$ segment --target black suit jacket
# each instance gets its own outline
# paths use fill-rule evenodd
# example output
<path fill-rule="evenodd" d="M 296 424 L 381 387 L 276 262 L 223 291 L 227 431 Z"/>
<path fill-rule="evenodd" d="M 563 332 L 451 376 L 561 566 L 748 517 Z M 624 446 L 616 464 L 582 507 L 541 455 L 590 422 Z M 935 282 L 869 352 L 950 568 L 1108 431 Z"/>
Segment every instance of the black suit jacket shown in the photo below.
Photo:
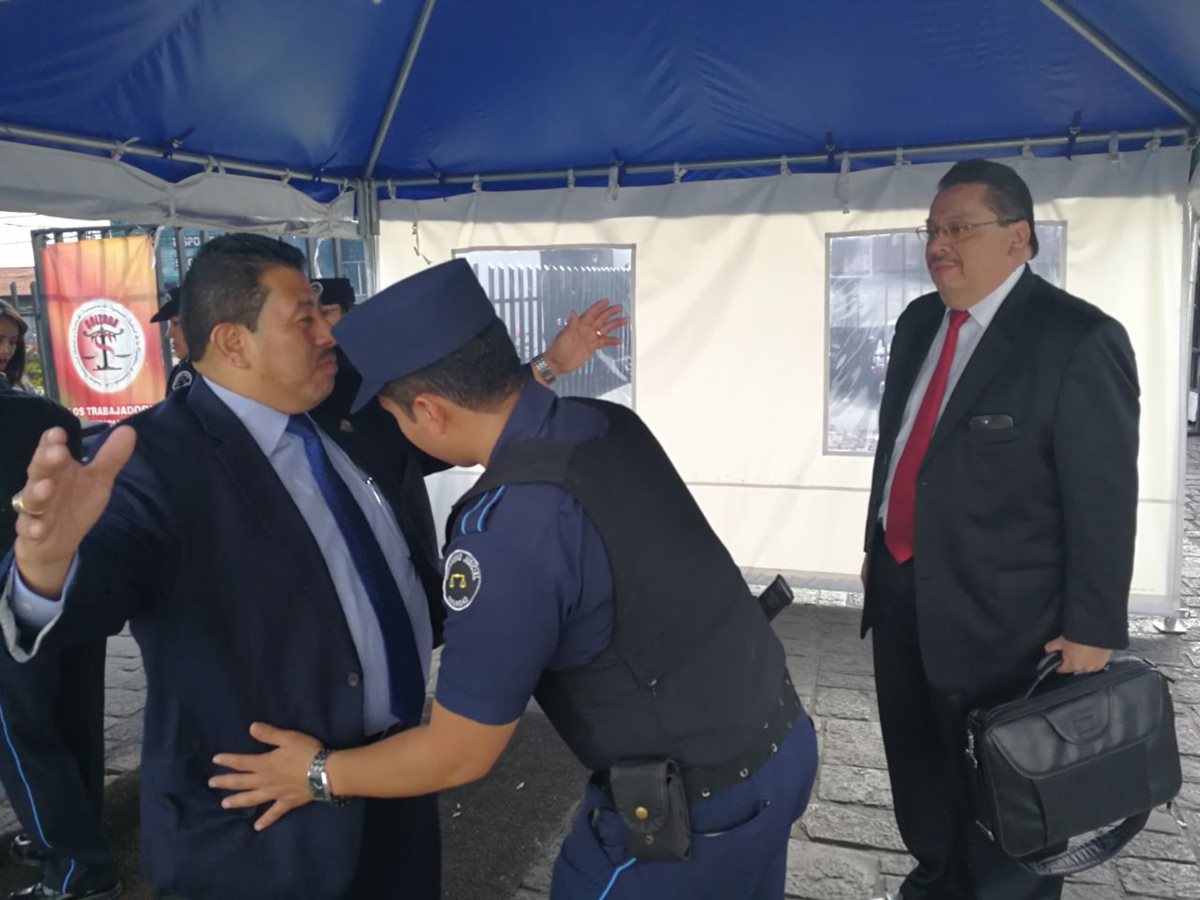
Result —
<path fill-rule="evenodd" d="M 81 429 L 79 421 L 65 408 L 45 398 L 13 389 L 0 377 L 0 557 L 7 553 L 15 540 L 16 513 L 12 509 L 8 499 L 24 487 L 28 465 L 44 432 L 53 427 L 63 427 L 67 432 L 69 449 L 78 460 L 81 453 Z"/>
<path fill-rule="evenodd" d="M 364 727 L 360 665 L 336 591 L 311 532 L 274 470 L 244 426 L 201 379 L 127 422 L 139 433 L 135 455 L 119 477 L 108 508 L 81 547 L 78 568 L 58 622 L 44 633 L 42 651 L 118 631 L 127 619 L 142 650 L 148 683 L 141 777 L 142 864 L 157 891 L 198 900 L 252 897 L 343 898 L 358 863 L 364 808 L 360 799 L 341 807 L 315 803 L 294 811 L 260 835 L 251 826 L 257 811 L 233 812 L 220 809 L 221 794 L 206 787 L 214 752 L 261 752 L 246 730 L 252 721 L 264 721 L 309 733 L 334 749 L 363 743 Z M 375 481 L 395 513 L 426 591 L 436 632 L 444 618 L 436 539 L 418 455 L 377 404 L 352 417 L 334 400 L 314 411 L 313 418 Z"/>
<path fill-rule="evenodd" d="M 1004 686 L 1031 673 L 1045 642 L 1061 634 L 1075 642 L 1112 649 L 1127 646 L 1127 605 L 1132 573 L 1136 519 L 1139 392 L 1134 355 L 1124 327 L 1097 308 L 1047 283 L 1027 269 L 995 315 L 947 403 L 918 476 L 913 563 L 921 650 L 930 682 L 949 693 L 978 693 Z M 880 414 L 880 438 L 875 460 L 866 533 L 869 553 L 894 445 L 911 389 L 946 310 L 937 293 L 915 299 L 897 322 Z M 889 602 L 867 588 L 862 632 L 869 630 L 874 604 Z M 985 427 L 984 416 L 993 424 L 1010 416 L 1012 427 Z"/>

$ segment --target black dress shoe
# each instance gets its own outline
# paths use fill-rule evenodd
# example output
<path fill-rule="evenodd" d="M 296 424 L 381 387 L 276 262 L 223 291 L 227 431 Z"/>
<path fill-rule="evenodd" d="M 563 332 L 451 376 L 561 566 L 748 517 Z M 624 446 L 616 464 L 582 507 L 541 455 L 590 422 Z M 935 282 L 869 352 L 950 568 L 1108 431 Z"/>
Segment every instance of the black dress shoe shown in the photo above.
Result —
<path fill-rule="evenodd" d="M 26 832 L 20 832 L 14 837 L 9 846 L 9 853 L 12 860 L 20 865 L 32 867 L 41 867 L 47 859 L 44 849 L 33 841 Z"/>
<path fill-rule="evenodd" d="M 118 900 L 122 893 L 122 886 L 119 882 L 108 887 L 104 888 L 80 892 L 75 891 L 64 893 L 43 883 L 38 883 L 26 888 L 14 892 L 8 895 L 8 900 Z"/>

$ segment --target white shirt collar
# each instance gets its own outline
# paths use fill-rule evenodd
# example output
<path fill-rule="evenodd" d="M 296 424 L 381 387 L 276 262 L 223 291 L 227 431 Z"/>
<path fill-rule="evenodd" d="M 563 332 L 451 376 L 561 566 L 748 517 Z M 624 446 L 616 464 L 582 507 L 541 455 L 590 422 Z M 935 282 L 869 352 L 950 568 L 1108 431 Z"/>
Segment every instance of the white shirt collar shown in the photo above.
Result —
<path fill-rule="evenodd" d="M 286 430 L 290 417 L 286 414 L 235 392 L 211 380 L 201 376 L 210 389 L 228 407 L 247 429 L 264 454 L 269 457 L 273 454 Z"/>
<path fill-rule="evenodd" d="M 968 310 L 970 316 L 985 332 L 1002 304 L 1026 270 L 1027 265 L 1021 265 L 1016 268 L 999 286 Z"/>

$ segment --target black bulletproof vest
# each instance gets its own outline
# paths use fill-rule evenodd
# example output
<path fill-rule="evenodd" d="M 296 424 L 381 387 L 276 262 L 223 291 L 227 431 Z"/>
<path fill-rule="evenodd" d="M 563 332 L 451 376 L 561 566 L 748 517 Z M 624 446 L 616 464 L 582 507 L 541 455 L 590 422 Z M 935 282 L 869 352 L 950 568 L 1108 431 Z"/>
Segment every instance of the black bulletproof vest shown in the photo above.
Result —
<path fill-rule="evenodd" d="M 452 529 L 465 504 L 499 486 L 534 482 L 558 484 L 578 501 L 602 537 L 610 562 L 614 587 L 614 625 L 611 645 L 589 664 L 567 670 L 543 672 L 534 696 L 571 750 L 592 770 L 603 770 L 622 758 L 672 758 L 687 766 L 719 765 L 730 761 L 753 742 L 780 696 L 786 673 L 784 650 L 726 548 L 716 536 L 659 443 L 635 414 L 612 403 L 571 399 L 559 403 L 586 403 L 602 411 L 610 423 L 606 435 L 578 446 L 547 440 L 526 440 L 503 449 L 472 489 L 459 500 L 448 522 Z"/>

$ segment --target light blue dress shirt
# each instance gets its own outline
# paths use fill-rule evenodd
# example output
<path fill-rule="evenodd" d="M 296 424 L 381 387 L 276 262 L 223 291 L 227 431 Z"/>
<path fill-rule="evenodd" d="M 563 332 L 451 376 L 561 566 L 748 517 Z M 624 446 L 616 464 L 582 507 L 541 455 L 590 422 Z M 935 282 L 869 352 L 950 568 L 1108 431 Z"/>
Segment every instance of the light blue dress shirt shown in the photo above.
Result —
<path fill-rule="evenodd" d="M 378 620 L 341 532 L 310 470 L 301 438 L 286 432 L 289 416 L 205 379 L 210 389 L 238 417 L 275 470 L 316 540 L 336 589 L 362 669 L 365 734 L 380 732 L 397 721 L 391 712 L 386 651 Z M 370 480 L 329 437 L 317 430 L 332 463 L 364 511 L 404 599 L 421 659 L 423 676 L 428 680 L 432 647 L 432 629 L 426 595 L 411 558 L 409 548 L 388 505 Z M 17 621 L 28 629 L 46 629 L 61 613 L 62 603 L 38 597 L 22 583 L 14 565 L 9 601 Z M 63 598 L 69 598 L 70 577 Z"/>

